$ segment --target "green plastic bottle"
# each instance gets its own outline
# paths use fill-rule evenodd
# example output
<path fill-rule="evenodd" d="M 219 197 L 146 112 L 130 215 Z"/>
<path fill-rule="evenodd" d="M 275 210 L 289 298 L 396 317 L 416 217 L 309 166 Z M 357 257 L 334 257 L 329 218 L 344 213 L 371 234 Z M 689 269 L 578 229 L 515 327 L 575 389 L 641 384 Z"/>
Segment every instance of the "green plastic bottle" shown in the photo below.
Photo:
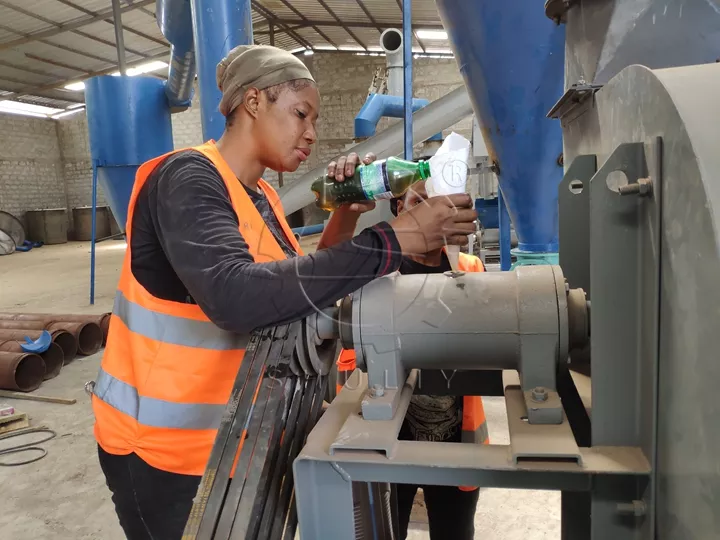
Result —
<path fill-rule="evenodd" d="M 354 175 L 339 182 L 325 175 L 313 182 L 311 189 L 316 195 L 316 205 L 324 210 L 333 211 L 343 204 L 375 200 L 390 199 L 403 196 L 413 183 L 430 178 L 430 167 L 428 162 L 422 160 L 416 163 L 392 157 L 385 160 L 376 161 L 368 165 L 361 165 L 357 167 Z"/>

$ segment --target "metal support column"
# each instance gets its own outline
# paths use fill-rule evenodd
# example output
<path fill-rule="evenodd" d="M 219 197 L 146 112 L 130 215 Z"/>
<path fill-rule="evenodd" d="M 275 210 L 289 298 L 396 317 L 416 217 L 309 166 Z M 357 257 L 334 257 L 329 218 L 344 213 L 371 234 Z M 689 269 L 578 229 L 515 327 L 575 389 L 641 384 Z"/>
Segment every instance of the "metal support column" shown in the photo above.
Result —
<path fill-rule="evenodd" d="M 412 42 L 413 38 L 412 29 L 412 15 L 411 0 L 403 0 L 403 43 L 404 103 L 404 158 L 411 161 L 413 157 L 413 135 L 412 126 L 413 116 L 412 103 L 413 91 L 412 68 Z"/>
<path fill-rule="evenodd" d="M 330 461 L 303 462 L 295 466 L 295 492 L 298 515 L 305 518 L 300 523 L 301 537 L 313 539 L 356 540 L 352 482 L 349 476 L 343 471 L 342 467 Z"/>
<path fill-rule="evenodd" d="M 92 168 L 93 173 L 92 182 L 92 199 L 91 203 L 92 207 L 91 214 L 91 256 L 90 279 L 90 305 L 94 305 L 95 289 L 96 248 L 96 220 L 97 198 L 97 167 L 94 162 Z"/>
<path fill-rule="evenodd" d="M 216 84 L 216 66 L 235 46 L 253 44 L 251 8 L 249 0 L 191 0 L 195 48 L 197 60 L 203 140 L 219 139 L 224 131 L 225 119 L 218 109 L 221 93 Z"/>
<path fill-rule="evenodd" d="M 122 20 L 122 12 L 120 4 L 120 0 L 112 0 L 113 18 L 117 53 L 118 57 L 118 64 L 121 75 L 126 75 L 127 68 L 126 67 L 125 51 Z"/>
<path fill-rule="evenodd" d="M 499 227 L 499 242 L 500 252 L 501 270 L 506 271 L 510 270 L 512 262 L 511 259 L 511 234 L 510 219 L 507 207 L 502 193 L 502 189 L 498 189 L 498 193 Z"/>

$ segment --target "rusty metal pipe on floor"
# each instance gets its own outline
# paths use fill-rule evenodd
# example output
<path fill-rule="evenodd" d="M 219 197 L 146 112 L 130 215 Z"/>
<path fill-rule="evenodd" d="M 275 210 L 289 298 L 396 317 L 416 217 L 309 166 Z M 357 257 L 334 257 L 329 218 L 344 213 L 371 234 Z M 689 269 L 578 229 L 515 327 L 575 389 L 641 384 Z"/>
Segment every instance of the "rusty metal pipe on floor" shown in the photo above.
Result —
<path fill-rule="evenodd" d="M 103 345 L 103 332 L 100 326 L 92 322 L 53 322 L 46 327 L 50 331 L 59 331 L 61 330 L 69 332 L 74 335 L 77 341 L 78 353 L 87 356 L 97 353 Z"/>
<path fill-rule="evenodd" d="M 26 353 L 0 352 L 0 388 L 28 392 L 35 390 L 41 385 L 45 372 L 45 364 L 42 358 L 36 354 Z"/>
<path fill-rule="evenodd" d="M 14 313 L 0 312 L 0 321 L 5 320 L 28 321 L 42 321 L 46 324 L 54 322 L 74 322 L 95 323 L 103 330 L 103 346 L 107 339 L 111 317 L 111 313 L 105 313 L 97 315 L 63 314 L 35 313 Z"/>
<path fill-rule="evenodd" d="M 37 354 L 42 358 L 45 363 L 45 371 L 44 380 L 48 380 L 57 376 L 60 372 L 64 364 L 64 353 L 62 349 L 57 343 L 53 342 L 45 352 Z M 0 341 L 0 351 L 18 353 L 24 353 L 21 341 L 9 340 L 7 341 Z"/>
<path fill-rule="evenodd" d="M 64 364 L 68 363 L 76 357 L 78 350 L 77 339 L 69 332 L 62 330 L 50 332 L 53 342 L 60 346 L 63 352 L 64 358 Z M 39 339 L 44 328 L 36 329 L 14 329 L 0 328 L 0 341 L 14 340 L 17 341 L 25 341 L 25 337 L 35 340 Z"/>
<path fill-rule="evenodd" d="M 103 341 L 103 332 L 99 325 L 91 322 L 59 322 L 53 321 L 47 322 L 38 320 L 34 321 L 0 320 L 0 328 L 10 329 L 33 330 L 47 330 L 51 332 L 62 330 L 69 332 L 74 336 L 77 342 L 77 352 L 82 355 L 91 355 L 99 351 Z"/>

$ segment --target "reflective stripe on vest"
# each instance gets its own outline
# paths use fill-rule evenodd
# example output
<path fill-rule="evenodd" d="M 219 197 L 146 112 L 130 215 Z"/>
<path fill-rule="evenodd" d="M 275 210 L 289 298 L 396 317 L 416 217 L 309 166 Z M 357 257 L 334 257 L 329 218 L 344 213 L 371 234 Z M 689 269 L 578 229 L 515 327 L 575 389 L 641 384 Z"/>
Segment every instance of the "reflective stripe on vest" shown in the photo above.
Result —
<path fill-rule="evenodd" d="M 177 403 L 139 395 L 136 388 L 108 374 L 104 369 L 100 368 L 93 393 L 98 398 L 117 410 L 135 419 L 138 423 L 152 427 L 200 430 L 218 428 L 226 405 L 220 404 Z"/>
<path fill-rule="evenodd" d="M 131 332 L 138 334 L 150 339 L 170 344 L 196 348 L 218 350 L 239 350 L 247 347 L 248 337 L 230 332 L 224 331 L 211 322 L 194 320 L 153 311 L 128 300 L 121 291 L 117 291 L 114 304 L 113 314 L 119 317 Z"/>

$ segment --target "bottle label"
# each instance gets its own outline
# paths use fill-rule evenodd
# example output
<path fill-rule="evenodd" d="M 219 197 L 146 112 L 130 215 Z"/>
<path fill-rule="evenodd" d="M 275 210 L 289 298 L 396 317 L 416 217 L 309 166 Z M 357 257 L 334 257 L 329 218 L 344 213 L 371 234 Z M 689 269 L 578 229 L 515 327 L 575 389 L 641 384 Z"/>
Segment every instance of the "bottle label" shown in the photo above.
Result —
<path fill-rule="evenodd" d="M 360 173 L 361 186 L 367 200 L 372 200 L 393 199 L 393 194 L 387 179 L 386 168 L 386 162 L 383 161 L 361 166 Z"/>

